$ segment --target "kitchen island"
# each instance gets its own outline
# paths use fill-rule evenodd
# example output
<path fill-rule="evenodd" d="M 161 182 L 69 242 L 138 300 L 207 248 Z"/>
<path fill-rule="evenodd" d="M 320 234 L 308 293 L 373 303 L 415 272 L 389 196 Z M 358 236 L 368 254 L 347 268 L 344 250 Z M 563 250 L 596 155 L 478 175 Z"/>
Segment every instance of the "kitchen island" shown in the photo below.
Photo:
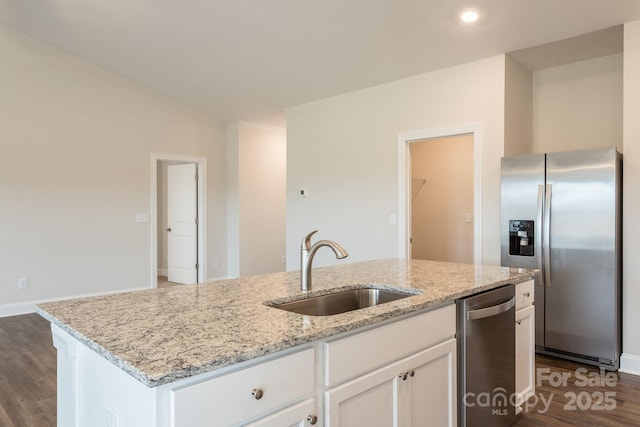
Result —
<path fill-rule="evenodd" d="M 305 379 L 312 384 L 299 387 L 301 393 L 266 409 L 246 410 L 250 421 L 293 403 L 319 413 L 324 413 L 321 394 L 335 384 L 328 373 L 321 379 L 329 342 L 380 326 L 393 325 L 404 319 L 408 322 L 419 314 L 434 316 L 431 320 L 440 323 L 436 309 L 452 307 L 455 300 L 506 284 L 523 282 L 533 277 L 535 271 L 487 266 L 411 260 L 389 259 L 314 269 L 314 289 L 307 293 L 299 291 L 299 272 L 280 273 L 246 277 L 237 279 L 41 304 L 35 310 L 52 323 L 54 343 L 58 349 L 58 373 L 59 425 L 104 425 L 117 427 L 181 425 L 178 410 L 189 386 L 239 373 L 283 355 L 294 358 L 283 360 L 283 368 L 292 369 L 292 376 Z M 309 295 L 316 295 L 361 285 L 373 285 L 416 293 L 410 297 L 368 308 L 331 316 L 306 316 L 267 306 L 265 302 L 283 302 Z M 301 366 L 310 365 L 311 372 L 297 372 L 291 363 Z M 246 394 L 259 393 L 253 400 L 262 401 L 262 390 L 251 389 Z M 238 408 L 226 407 L 230 411 L 244 411 L 239 403 Z M 367 348 L 366 353 L 375 353 L 379 349 Z M 341 381 L 352 378 L 355 374 L 341 377 Z M 408 329 L 408 341 L 415 341 Z M 388 342 L 377 342 L 382 349 Z M 288 389 L 296 389 L 295 385 L 287 384 Z M 389 330 L 396 337 L 399 331 Z M 397 356 L 406 356 L 403 349 Z M 436 332 L 441 325 L 433 324 Z M 378 368 L 374 360 L 371 367 Z"/>

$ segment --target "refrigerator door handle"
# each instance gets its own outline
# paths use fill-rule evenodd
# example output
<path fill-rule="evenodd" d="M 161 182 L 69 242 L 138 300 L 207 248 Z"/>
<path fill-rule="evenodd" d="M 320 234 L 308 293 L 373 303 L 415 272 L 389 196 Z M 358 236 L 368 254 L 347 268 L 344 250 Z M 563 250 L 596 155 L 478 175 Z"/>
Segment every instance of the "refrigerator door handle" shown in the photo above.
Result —
<path fill-rule="evenodd" d="M 537 261 L 537 267 L 539 271 L 540 279 L 537 286 L 544 287 L 544 273 L 543 269 L 542 232 L 543 217 L 544 195 L 544 187 L 542 184 L 538 184 L 537 206 L 536 215 L 535 246 L 539 252 L 536 257 Z"/>
<path fill-rule="evenodd" d="M 548 288 L 551 287 L 551 277 L 550 254 L 550 233 L 551 211 L 552 184 L 546 184 L 544 210 L 544 228 L 543 245 L 544 267 L 545 286 Z"/>

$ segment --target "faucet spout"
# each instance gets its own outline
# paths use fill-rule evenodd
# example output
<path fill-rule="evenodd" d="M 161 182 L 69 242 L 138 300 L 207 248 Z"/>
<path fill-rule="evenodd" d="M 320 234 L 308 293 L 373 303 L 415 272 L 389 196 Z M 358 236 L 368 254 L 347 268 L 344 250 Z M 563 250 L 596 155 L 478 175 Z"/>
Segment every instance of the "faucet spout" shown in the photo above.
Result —
<path fill-rule="evenodd" d="M 326 246 L 332 249 L 337 259 L 342 259 L 347 257 L 348 253 L 341 245 L 334 241 L 330 240 L 321 240 L 312 245 L 311 244 L 311 237 L 319 230 L 315 230 L 307 235 L 303 240 L 301 247 L 300 270 L 300 289 L 303 291 L 309 291 L 312 287 L 312 263 L 314 255 L 320 247 Z"/>

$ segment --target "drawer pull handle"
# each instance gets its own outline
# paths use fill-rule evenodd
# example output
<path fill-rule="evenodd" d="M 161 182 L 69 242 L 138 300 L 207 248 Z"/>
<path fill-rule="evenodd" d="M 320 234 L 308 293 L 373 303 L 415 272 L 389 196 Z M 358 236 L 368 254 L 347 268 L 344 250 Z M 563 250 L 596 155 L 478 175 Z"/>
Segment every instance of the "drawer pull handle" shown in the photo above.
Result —
<path fill-rule="evenodd" d="M 529 292 L 525 292 L 524 295 L 524 297 L 528 298 L 529 296 L 530 298 L 530 293 Z"/>
<path fill-rule="evenodd" d="M 264 391 L 262 389 L 258 388 L 252 390 L 252 395 L 256 400 L 260 400 L 263 396 L 264 395 Z"/>
<path fill-rule="evenodd" d="M 407 377 L 412 377 L 415 375 L 415 371 L 412 369 L 413 370 L 403 372 L 399 374 L 399 378 L 400 378 L 404 381 L 405 381 L 409 378 Z"/>
<path fill-rule="evenodd" d="M 310 415 L 307 417 L 307 421 L 308 421 L 310 425 L 314 425 L 316 424 L 318 419 L 316 415 Z"/>

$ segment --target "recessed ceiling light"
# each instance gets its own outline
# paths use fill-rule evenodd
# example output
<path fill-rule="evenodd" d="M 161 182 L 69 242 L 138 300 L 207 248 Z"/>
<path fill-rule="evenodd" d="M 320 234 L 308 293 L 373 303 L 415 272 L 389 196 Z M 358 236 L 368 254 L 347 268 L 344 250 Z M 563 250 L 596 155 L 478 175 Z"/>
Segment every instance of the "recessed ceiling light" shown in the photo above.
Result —
<path fill-rule="evenodd" d="M 478 12 L 475 10 L 466 10 L 461 13 L 460 18 L 462 22 L 467 23 L 474 23 L 478 20 L 479 16 Z"/>

